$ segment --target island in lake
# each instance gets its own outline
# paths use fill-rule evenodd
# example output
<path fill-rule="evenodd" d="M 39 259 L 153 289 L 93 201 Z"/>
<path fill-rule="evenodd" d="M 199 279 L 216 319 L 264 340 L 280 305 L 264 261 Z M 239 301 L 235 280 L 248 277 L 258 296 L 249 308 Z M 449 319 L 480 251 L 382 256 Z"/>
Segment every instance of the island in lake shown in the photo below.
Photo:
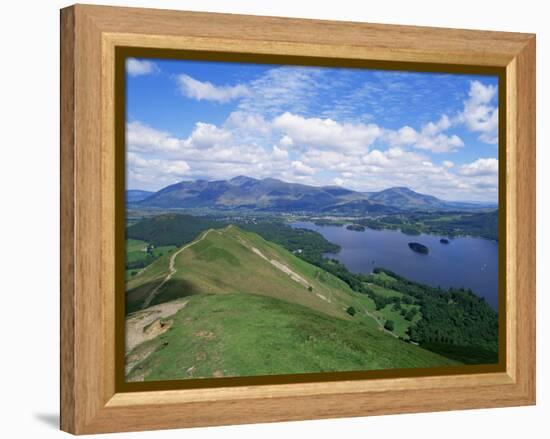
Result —
<path fill-rule="evenodd" d="M 445 238 L 441 238 L 440 241 L 440 243 L 445 244 L 449 244 L 450 242 L 449 240 Z"/>
<path fill-rule="evenodd" d="M 429 248 L 426 246 L 422 244 L 415 242 L 409 242 L 408 245 L 410 249 L 418 253 L 424 254 L 428 254 L 429 252 Z"/>
<path fill-rule="evenodd" d="M 350 224 L 346 226 L 346 229 L 353 231 L 361 231 L 361 232 L 365 231 L 365 227 L 361 225 L 354 224 Z"/>

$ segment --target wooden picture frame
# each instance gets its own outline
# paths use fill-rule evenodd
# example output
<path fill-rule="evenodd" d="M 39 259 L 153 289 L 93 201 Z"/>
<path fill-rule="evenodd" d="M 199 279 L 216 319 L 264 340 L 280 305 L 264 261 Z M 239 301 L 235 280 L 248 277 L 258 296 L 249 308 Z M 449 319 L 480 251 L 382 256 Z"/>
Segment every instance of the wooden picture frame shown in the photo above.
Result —
<path fill-rule="evenodd" d="M 535 404 L 535 36 L 524 34 L 219 14 L 79 5 L 61 10 L 61 430 L 77 434 L 217 425 L 523 405 Z M 504 355 L 500 369 L 468 373 L 400 377 L 380 375 L 367 379 L 261 384 L 172 390 L 122 391 L 117 385 L 116 340 L 122 336 L 116 329 L 116 232 L 120 224 L 115 221 L 116 205 L 125 201 L 115 189 L 121 182 L 115 158 L 116 134 L 116 52 L 120 47 L 203 52 L 225 57 L 229 54 L 310 58 L 338 65 L 341 60 L 381 66 L 388 64 L 435 70 L 456 66 L 494 69 L 506 80 L 501 94 L 506 110 L 500 132 L 505 140 L 500 181 L 505 183 L 505 215 L 501 216 L 501 234 L 506 252 L 500 267 L 505 267 L 505 312 L 501 317 Z"/>

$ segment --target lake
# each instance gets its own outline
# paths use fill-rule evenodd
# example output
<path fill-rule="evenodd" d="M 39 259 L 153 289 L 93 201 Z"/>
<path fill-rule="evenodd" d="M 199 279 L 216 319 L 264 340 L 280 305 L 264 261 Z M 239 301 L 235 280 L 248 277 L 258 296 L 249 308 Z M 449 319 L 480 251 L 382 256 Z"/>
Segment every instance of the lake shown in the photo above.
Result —
<path fill-rule="evenodd" d="M 319 232 L 329 241 L 341 246 L 341 252 L 324 256 L 339 260 L 351 271 L 357 273 L 369 273 L 376 267 L 384 267 L 406 278 L 435 287 L 450 288 L 469 288 L 477 295 L 483 297 L 494 309 L 498 309 L 498 242 L 476 237 L 463 237 L 451 238 L 449 244 L 441 244 L 439 239 L 448 237 L 429 234 L 423 234 L 415 236 L 407 235 L 399 231 L 366 229 L 365 231 L 348 231 L 345 226 L 316 225 L 310 222 L 296 222 L 291 224 L 294 228 L 305 228 Z M 428 255 L 417 253 L 408 248 L 408 242 L 418 242 L 430 248 Z"/>

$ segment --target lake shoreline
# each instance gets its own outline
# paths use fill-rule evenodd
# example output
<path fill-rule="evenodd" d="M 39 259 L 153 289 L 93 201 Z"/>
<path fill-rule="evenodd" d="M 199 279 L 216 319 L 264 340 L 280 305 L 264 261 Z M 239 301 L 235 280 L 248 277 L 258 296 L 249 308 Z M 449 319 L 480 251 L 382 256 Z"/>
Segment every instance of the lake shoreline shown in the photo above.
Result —
<path fill-rule="evenodd" d="M 498 242 L 487 238 L 466 236 L 451 238 L 450 244 L 441 244 L 440 239 L 449 237 L 444 235 L 426 234 L 415 235 L 414 239 L 429 247 L 430 255 L 413 252 L 408 245 L 413 236 L 394 229 L 377 229 L 367 228 L 363 231 L 353 231 L 346 228 L 344 223 L 342 227 L 335 227 L 331 225 L 318 225 L 308 221 L 290 222 L 292 228 L 302 228 L 319 232 L 325 239 L 341 248 L 337 253 L 324 253 L 322 257 L 335 259 L 344 264 L 349 271 L 354 273 L 371 274 L 375 268 L 383 268 L 393 271 L 407 279 L 434 287 L 470 289 L 476 295 L 485 299 L 498 312 Z"/>

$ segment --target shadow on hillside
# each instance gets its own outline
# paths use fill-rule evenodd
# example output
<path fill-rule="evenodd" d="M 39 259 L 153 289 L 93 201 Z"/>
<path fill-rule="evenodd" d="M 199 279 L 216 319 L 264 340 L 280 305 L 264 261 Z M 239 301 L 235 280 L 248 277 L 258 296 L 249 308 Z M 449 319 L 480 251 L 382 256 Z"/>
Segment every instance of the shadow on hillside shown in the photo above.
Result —
<path fill-rule="evenodd" d="M 184 279 L 171 279 L 163 285 L 160 291 L 151 302 L 149 306 L 152 306 L 171 301 L 181 298 L 199 294 L 200 292 L 196 285 L 189 281 Z M 141 310 L 143 304 L 143 300 L 133 301 L 128 300 L 128 297 L 131 297 L 133 292 L 139 288 L 140 290 L 153 291 L 157 286 L 159 282 L 152 282 L 150 283 L 144 284 L 139 287 L 126 292 L 126 296 L 127 300 L 126 305 L 126 315 Z"/>

